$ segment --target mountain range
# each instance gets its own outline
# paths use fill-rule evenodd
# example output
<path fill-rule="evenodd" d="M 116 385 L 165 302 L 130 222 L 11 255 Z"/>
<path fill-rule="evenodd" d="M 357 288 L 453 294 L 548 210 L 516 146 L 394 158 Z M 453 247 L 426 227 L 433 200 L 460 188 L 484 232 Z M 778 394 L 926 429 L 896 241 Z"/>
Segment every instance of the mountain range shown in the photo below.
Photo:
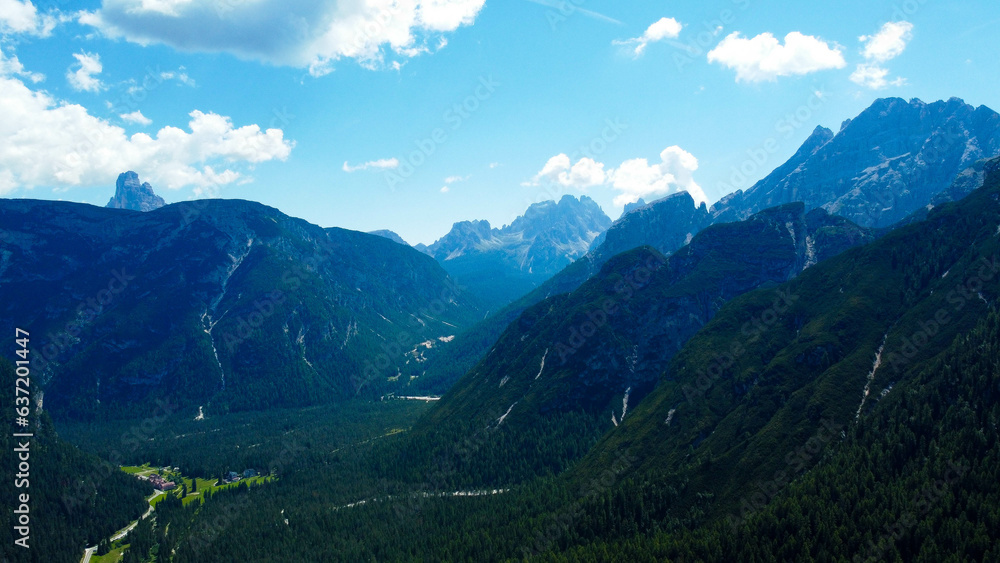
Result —
<path fill-rule="evenodd" d="M 45 378 L 45 405 L 55 417 L 83 418 L 139 414 L 157 399 L 171 398 L 187 407 L 225 410 L 313 404 L 348 399 L 367 389 L 373 393 L 395 380 L 406 363 L 483 315 L 477 300 L 458 288 L 432 258 L 382 237 L 335 228 L 323 229 L 256 203 L 236 200 L 212 200 L 175 204 L 144 213 L 63 202 L 0 199 L 0 238 L 3 242 L 0 281 L 3 326 L 13 335 L 13 323 L 34 326 L 39 353 L 35 372 Z"/>
<path fill-rule="evenodd" d="M 928 206 L 962 198 L 982 183 L 982 160 L 1000 154 L 1000 115 L 985 106 L 974 108 L 957 98 L 931 103 L 890 98 L 877 100 L 857 117 L 844 122 L 838 134 L 818 126 L 791 158 L 745 192 L 737 190 L 711 207 L 698 206 L 687 192 L 676 193 L 647 204 L 630 206 L 583 256 L 528 293 L 456 337 L 422 366 L 428 376 L 417 384 L 440 393 L 475 365 L 498 339 L 502 331 L 526 309 L 548 297 L 574 290 L 596 273 L 611 256 L 645 244 L 668 256 L 682 246 L 702 229 L 714 223 L 743 220 L 764 209 L 801 200 L 808 211 L 819 207 L 866 227 L 885 228 L 926 212 Z"/>
<path fill-rule="evenodd" d="M 820 207 L 867 227 L 888 227 L 925 206 L 938 194 L 951 186 L 955 178 L 979 160 L 1000 154 L 1000 115 L 986 106 L 974 107 L 957 98 L 927 104 L 917 99 L 886 98 L 877 100 L 857 117 L 844 122 L 838 134 L 819 126 L 791 159 L 746 191 L 736 191 L 712 206 L 711 213 L 716 220 L 738 220 L 764 208 L 795 201 L 803 201 L 809 209 Z"/>
<path fill-rule="evenodd" d="M 426 247 L 418 245 L 418 249 L 434 257 L 457 282 L 466 287 L 491 307 L 498 308 L 520 297 L 577 259 L 585 255 L 592 242 L 611 225 L 611 220 L 591 198 L 584 196 L 578 198 L 567 195 L 557 201 L 546 201 L 534 204 L 508 225 L 496 229 L 484 220 L 457 222 L 444 237 Z"/>
<path fill-rule="evenodd" d="M 149 430 L 128 456 L 213 477 L 228 464 L 250 460 L 272 474 L 264 484 L 163 501 L 147 525 L 150 553 L 173 561 L 314 560 L 652 560 L 996 560 L 1000 400 L 996 360 L 1000 331 L 1000 116 L 956 99 L 930 103 L 882 99 L 834 132 L 818 127 L 789 160 L 745 192 L 739 190 L 709 208 L 683 193 L 632 205 L 613 224 L 592 199 L 571 197 L 532 205 L 522 217 L 499 229 L 484 221 L 461 222 L 434 245 L 411 247 L 392 231 L 360 232 L 316 226 L 255 202 L 209 200 L 163 205 L 133 171 L 120 175 L 109 208 L 55 201 L 0 199 L 0 329 L 9 355 L 15 327 L 30 327 L 38 476 L 59 485 L 38 495 L 39 521 L 55 512 L 67 526 L 39 528 L 50 537 L 62 532 L 59 560 L 78 560 L 80 546 L 104 538 L 143 511 L 149 487 L 108 465 L 113 475 L 54 435 L 55 424 L 107 456 L 165 403 L 183 415 Z M 58 504 L 55 490 L 75 490 L 83 509 Z M 18 376 L 10 362 L 0 357 L 0 374 L 9 383 Z"/>

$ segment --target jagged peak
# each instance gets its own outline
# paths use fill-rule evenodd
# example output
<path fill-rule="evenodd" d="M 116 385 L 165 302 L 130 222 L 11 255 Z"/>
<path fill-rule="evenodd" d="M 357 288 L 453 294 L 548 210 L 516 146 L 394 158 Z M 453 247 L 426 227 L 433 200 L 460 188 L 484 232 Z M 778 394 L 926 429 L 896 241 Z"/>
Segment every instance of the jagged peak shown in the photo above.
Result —
<path fill-rule="evenodd" d="M 151 211 L 164 206 L 165 202 L 162 198 L 155 194 L 150 183 L 140 183 L 138 174 L 133 171 L 126 171 L 118 176 L 116 183 L 116 192 L 105 207 L 109 208 L 128 209 L 143 212 Z"/>

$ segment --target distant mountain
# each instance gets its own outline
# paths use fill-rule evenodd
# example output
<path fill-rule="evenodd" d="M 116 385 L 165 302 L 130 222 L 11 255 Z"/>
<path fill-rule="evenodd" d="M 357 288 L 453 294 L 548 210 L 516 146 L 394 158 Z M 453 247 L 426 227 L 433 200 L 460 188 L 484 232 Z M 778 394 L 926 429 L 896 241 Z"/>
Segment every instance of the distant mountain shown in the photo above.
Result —
<path fill-rule="evenodd" d="M 168 398 L 190 410 L 240 410 L 334 402 L 390 388 L 409 360 L 483 316 L 475 301 L 459 289 L 432 258 L 381 237 L 340 229 L 324 229 L 250 201 L 208 200 L 170 205 L 145 214 L 64 202 L 13 199 L 0 201 L 0 329 L 13 336 L 14 325 L 31 330 L 36 351 L 34 371 L 45 384 L 45 406 L 57 418 L 130 417 L 147 414 L 158 399 Z M 4 348 L 3 355 L 13 354 L 13 345 Z"/>
<path fill-rule="evenodd" d="M 688 192 L 679 192 L 641 206 L 634 206 L 593 242 L 591 250 L 528 293 L 494 313 L 428 356 L 428 362 L 423 365 L 421 374 L 426 376 L 414 382 L 417 388 L 429 392 L 442 393 L 477 363 L 497 340 L 506 327 L 531 306 L 549 297 L 575 290 L 588 279 L 599 272 L 602 266 L 614 255 L 640 246 L 647 245 L 668 256 L 686 244 L 702 229 L 710 224 L 711 219 L 704 204 L 697 206 Z"/>
<path fill-rule="evenodd" d="M 949 187 L 958 175 L 979 160 L 1000 154 L 1000 115 L 985 106 L 975 108 L 956 98 L 928 104 L 916 99 L 907 102 L 898 98 L 878 99 L 857 117 L 846 121 L 836 135 L 826 128 L 817 128 L 791 159 L 746 191 L 738 191 L 725 197 L 712 207 L 711 212 L 716 221 L 739 220 L 767 207 L 802 200 L 809 209 L 820 207 L 864 226 L 885 228 L 930 203 L 935 196 Z"/>
<path fill-rule="evenodd" d="M 154 193 L 150 183 L 140 183 L 137 173 L 130 171 L 120 174 L 116 182 L 116 192 L 105 207 L 109 208 L 124 209 L 146 212 L 160 208 L 165 205 L 165 201 Z"/>
<path fill-rule="evenodd" d="M 868 230 L 819 209 L 806 213 L 803 203 L 794 203 L 763 211 L 745 221 L 711 226 L 694 236 L 690 243 L 668 257 L 647 245 L 610 258 L 598 273 L 573 292 L 552 297 L 526 310 L 503 334 L 482 361 L 453 387 L 416 430 L 428 433 L 455 421 L 478 427 L 507 424 L 515 428 L 540 428 L 540 421 L 583 411 L 610 427 L 620 421 L 650 391 L 677 352 L 728 301 L 750 290 L 787 281 L 817 262 L 874 238 Z"/>
<path fill-rule="evenodd" d="M 440 391 L 475 365 L 496 341 L 506 326 L 532 305 L 552 295 L 572 291 L 597 272 L 612 255 L 647 244 L 668 255 L 684 245 L 691 237 L 710 224 L 743 220 L 764 209 L 797 201 L 804 202 L 807 210 L 822 208 L 867 227 L 888 227 L 906 218 L 919 221 L 928 206 L 963 197 L 982 183 L 982 159 L 1000 154 L 1000 116 L 985 106 L 974 108 L 955 98 L 930 104 L 893 98 L 878 100 L 853 120 L 844 121 L 838 134 L 818 126 L 791 158 L 745 192 L 740 190 L 725 197 L 709 209 L 698 207 L 687 193 L 677 193 L 644 205 L 632 204 L 605 233 L 596 238 L 587 254 L 534 289 L 442 348 L 453 355 L 446 360 L 431 356 L 425 366 L 428 377 L 417 383 Z"/>
<path fill-rule="evenodd" d="M 397 243 L 406 246 L 410 246 L 401 236 L 394 232 L 390 230 L 378 230 L 374 231 L 371 231 L 367 234 L 384 237 Z"/>
<path fill-rule="evenodd" d="M 524 214 L 502 228 L 494 228 L 485 220 L 456 222 L 448 234 L 429 246 L 417 248 L 434 257 L 455 280 L 492 307 L 500 307 L 526 293 L 587 252 L 591 242 L 611 225 L 611 220 L 592 199 L 582 195 L 579 199 L 568 195 L 557 201 L 547 201 L 531 205 Z"/>

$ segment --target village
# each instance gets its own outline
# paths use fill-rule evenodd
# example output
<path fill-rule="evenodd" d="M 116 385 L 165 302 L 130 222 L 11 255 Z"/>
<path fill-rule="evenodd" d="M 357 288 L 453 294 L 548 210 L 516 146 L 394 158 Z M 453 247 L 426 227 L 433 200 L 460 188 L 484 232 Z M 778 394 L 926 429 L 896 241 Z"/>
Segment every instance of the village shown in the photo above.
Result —
<path fill-rule="evenodd" d="M 251 486 L 261 485 L 273 479 L 273 477 L 262 475 L 255 469 L 249 468 L 239 472 L 229 470 L 222 472 L 221 477 L 202 478 L 185 476 L 179 467 L 153 467 L 148 464 L 138 466 L 121 466 L 120 470 L 152 485 L 155 491 L 153 495 L 147 499 L 149 507 L 143 516 L 96 545 L 86 548 L 82 560 L 86 563 L 117 563 L 121 561 L 124 551 L 129 547 L 129 532 L 133 530 L 140 520 L 155 516 L 155 507 L 169 495 L 179 498 L 184 506 L 194 503 L 202 503 L 210 499 L 212 494 L 218 491 L 240 486 L 244 483 Z"/>

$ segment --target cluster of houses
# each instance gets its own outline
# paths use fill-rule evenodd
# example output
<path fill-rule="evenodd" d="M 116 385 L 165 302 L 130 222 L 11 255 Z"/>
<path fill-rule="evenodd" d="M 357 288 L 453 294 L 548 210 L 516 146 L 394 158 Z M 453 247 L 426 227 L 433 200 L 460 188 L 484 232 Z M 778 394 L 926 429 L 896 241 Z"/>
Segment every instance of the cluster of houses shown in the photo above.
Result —
<path fill-rule="evenodd" d="M 242 478 L 251 478 L 256 476 L 259 474 L 253 469 L 246 469 L 242 474 L 242 475 L 234 471 L 230 471 L 223 475 L 223 482 L 226 483 L 238 482 Z"/>
<path fill-rule="evenodd" d="M 177 487 L 173 481 L 166 481 L 161 475 L 154 473 L 148 477 L 149 482 L 157 489 L 164 491 L 175 489 Z"/>

